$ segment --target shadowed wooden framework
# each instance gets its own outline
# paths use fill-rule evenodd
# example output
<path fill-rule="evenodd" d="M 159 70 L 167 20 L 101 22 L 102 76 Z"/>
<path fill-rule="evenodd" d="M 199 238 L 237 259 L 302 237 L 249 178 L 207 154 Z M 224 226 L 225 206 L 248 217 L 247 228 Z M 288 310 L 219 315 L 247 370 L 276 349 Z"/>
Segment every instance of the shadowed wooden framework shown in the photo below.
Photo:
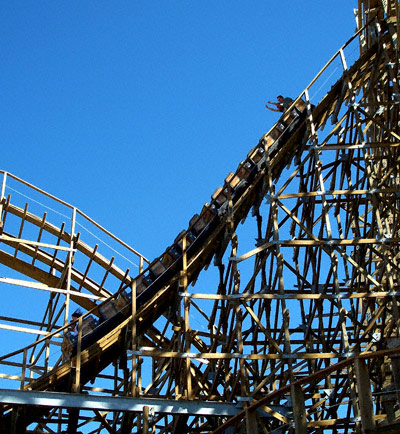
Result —
<path fill-rule="evenodd" d="M 306 117 L 284 142 L 282 149 L 272 154 L 271 149 L 293 122 L 291 109 L 276 123 L 212 197 L 211 204 L 219 204 L 219 224 L 193 256 L 188 255 L 191 229 L 183 232 L 177 240 L 183 251 L 179 272 L 144 304 L 135 305 L 146 269 L 166 258 L 151 262 L 76 209 L 9 174 L 3 173 L 1 216 L 0 262 L 14 272 L 1 278 L 2 284 L 34 289 L 50 295 L 43 305 L 41 318 L 33 319 L 0 316 L 1 331 L 31 336 L 28 343 L 0 357 L 2 417 L 1 432 L 21 432 L 21 427 L 38 432 L 182 433 L 381 432 L 399 431 L 399 285 L 397 273 L 399 266 L 400 216 L 398 45 L 398 1 L 359 1 L 356 17 L 359 31 L 349 42 L 343 45 L 294 103 L 305 108 Z M 89 313 L 79 319 L 81 331 L 87 317 L 100 318 L 103 305 L 110 306 L 127 287 L 131 292 L 130 314 L 88 348 L 83 345 L 84 331 L 79 333 L 76 354 L 71 358 L 60 350 L 72 308 L 79 306 Z M 253 162 L 262 161 L 257 175 L 236 201 L 234 192 L 249 159 Z M 101 397 L 95 405 L 85 404 L 81 397 Z M 53 391 L 46 403 L 36 404 L 46 391 Z M 37 204 L 48 211 L 43 214 L 30 209 Z M 68 226 L 62 219 L 68 214 L 57 206 L 69 210 Z"/>

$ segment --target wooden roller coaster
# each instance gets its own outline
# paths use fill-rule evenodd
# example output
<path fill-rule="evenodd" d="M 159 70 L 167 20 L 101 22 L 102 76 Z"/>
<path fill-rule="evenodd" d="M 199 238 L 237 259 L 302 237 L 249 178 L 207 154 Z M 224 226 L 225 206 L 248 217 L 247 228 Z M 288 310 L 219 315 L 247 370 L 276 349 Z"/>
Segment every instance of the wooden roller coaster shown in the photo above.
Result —
<path fill-rule="evenodd" d="M 41 319 L 17 318 L 18 306 L 0 318 L 1 333 L 22 335 L 27 339 L 10 353 L 0 355 L 1 401 L 0 433 L 40 432 L 95 433 L 217 433 L 400 432 L 400 407 L 399 265 L 400 215 L 398 45 L 398 1 L 358 1 L 358 32 L 341 48 L 232 173 L 165 251 L 151 262 L 74 207 L 6 172 L 2 172 L 0 262 L 9 269 L 10 277 L 0 277 L 3 287 L 23 287 L 40 291 Z M 248 247 L 246 225 L 250 211 L 256 222 L 256 245 Z M 70 314 L 77 306 L 87 311 L 71 324 Z M 216 288 L 201 279 L 211 274 Z M 188 292 L 191 285 L 201 288 L 197 293 Z M 310 92 L 323 95 L 318 101 Z M 5 305 L 14 301 L 5 296 Z M 77 333 L 70 333 L 76 322 Z"/>

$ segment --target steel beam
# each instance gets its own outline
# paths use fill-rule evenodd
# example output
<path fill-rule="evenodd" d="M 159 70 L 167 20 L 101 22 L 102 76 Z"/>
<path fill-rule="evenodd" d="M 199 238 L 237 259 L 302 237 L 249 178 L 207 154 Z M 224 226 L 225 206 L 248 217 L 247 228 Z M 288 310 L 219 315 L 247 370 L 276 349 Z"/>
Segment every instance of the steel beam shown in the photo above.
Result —
<path fill-rule="evenodd" d="M 166 399 L 98 396 L 82 394 L 74 394 L 55 392 L 25 391 L 6 389 L 0 389 L 0 402 L 15 405 L 28 405 L 64 408 L 77 408 L 89 410 L 118 411 L 131 411 L 142 412 L 144 407 L 152 408 L 155 413 L 181 414 L 204 416 L 234 416 L 242 410 L 242 406 L 240 404 L 199 401 L 181 401 Z"/>

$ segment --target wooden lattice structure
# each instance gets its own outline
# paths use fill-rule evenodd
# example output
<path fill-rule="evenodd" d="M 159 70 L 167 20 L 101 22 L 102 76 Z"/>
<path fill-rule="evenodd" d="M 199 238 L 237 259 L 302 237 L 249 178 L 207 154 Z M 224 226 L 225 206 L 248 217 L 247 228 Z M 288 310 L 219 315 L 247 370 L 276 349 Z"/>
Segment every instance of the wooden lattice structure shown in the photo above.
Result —
<path fill-rule="evenodd" d="M 3 285 L 42 290 L 41 318 L 28 319 L 0 313 L 1 334 L 19 333 L 26 340 L 11 353 L 0 355 L 1 432 L 168 433 L 218 433 L 399 432 L 400 366 L 399 306 L 400 178 L 400 153 L 398 65 L 398 1 L 360 0 L 356 16 L 358 32 L 343 45 L 272 129 L 258 143 L 202 211 L 174 243 L 182 249 L 178 270 L 167 275 L 156 293 L 140 302 L 144 280 L 157 274 L 155 266 L 166 268 L 167 250 L 152 263 L 76 209 L 9 174 L 3 173 L 1 200 L 1 226 L 0 263 L 10 270 L 10 276 L 0 278 Z M 61 352 L 71 311 L 79 306 L 89 313 L 79 319 L 80 329 L 95 327 L 87 318 L 100 318 L 106 308 L 119 305 L 128 287 L 131 293 L 123 308 L 129 310 L 104 333 L 87 343 L 84 332 L 79 332 L 75 353 Z M 214 207 L 215 224 L 190 256 L 191 235 Z M 245 173 L 252 163 L 253 177 Z"/>

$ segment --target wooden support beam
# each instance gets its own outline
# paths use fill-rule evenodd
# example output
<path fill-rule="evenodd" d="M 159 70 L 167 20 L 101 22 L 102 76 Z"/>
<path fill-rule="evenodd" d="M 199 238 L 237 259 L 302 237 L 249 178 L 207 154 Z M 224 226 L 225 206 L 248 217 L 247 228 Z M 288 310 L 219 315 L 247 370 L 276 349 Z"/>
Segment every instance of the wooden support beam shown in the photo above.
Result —
<path fill-rule="evenodd" d="M 69 413 L 68 419 L 67 434 L 76 434 L 77 432 L 78 425 L 79 421 L 79 414 L 80 410 L 77 408 L 71 408 L 68 413 Z"/>
<path fill-rule="evenodd" d="M 148 434 L 149 430 L 149 408 L 148 406 L 144 406 L 143 409 L 142 417 L 143 419 L 142 434 Z"/>
<path fill-rule="evenodd" d="M 398 355 L 393 355 L 390 360 L 391 360 L 391 364 L 392 370 L 393 380 L 396 392 L 398 402 L 400 402 L 400 356 Z M 389 340 L 388 344 L 388 348 L 392 349 L 398 347 L 400 344 L 400 338 L 393 338 Z"/>
<path fill-rule="evenodd" d="M 370 379 L 368 369 L 365 361 L 361 359 L 356 359 L 354 363 L 357 383 L 358 395 L 358 401 L 361 419 L 361 423 L 363 432 L 365 433 L 375 428 L 375 424 L 374 415 L 375 415 L 372 398 Z"/>
<path fill-rule="evenodd" d="M 291 393 L 293 408 L 293 417 L 295 425 L 295 434 L 307 434 L 307 428 L 306 411 L 304 399 L 304 394 L 301 386 L 296 384 L 291 384 Z"/>
<path fill-rule="evenodd" d="M 247 411 L 246 414 L 246 432 L 249 433 L 257 433 L 258 431 L 257 416 L 257 412 L 255 411 Z"/>

